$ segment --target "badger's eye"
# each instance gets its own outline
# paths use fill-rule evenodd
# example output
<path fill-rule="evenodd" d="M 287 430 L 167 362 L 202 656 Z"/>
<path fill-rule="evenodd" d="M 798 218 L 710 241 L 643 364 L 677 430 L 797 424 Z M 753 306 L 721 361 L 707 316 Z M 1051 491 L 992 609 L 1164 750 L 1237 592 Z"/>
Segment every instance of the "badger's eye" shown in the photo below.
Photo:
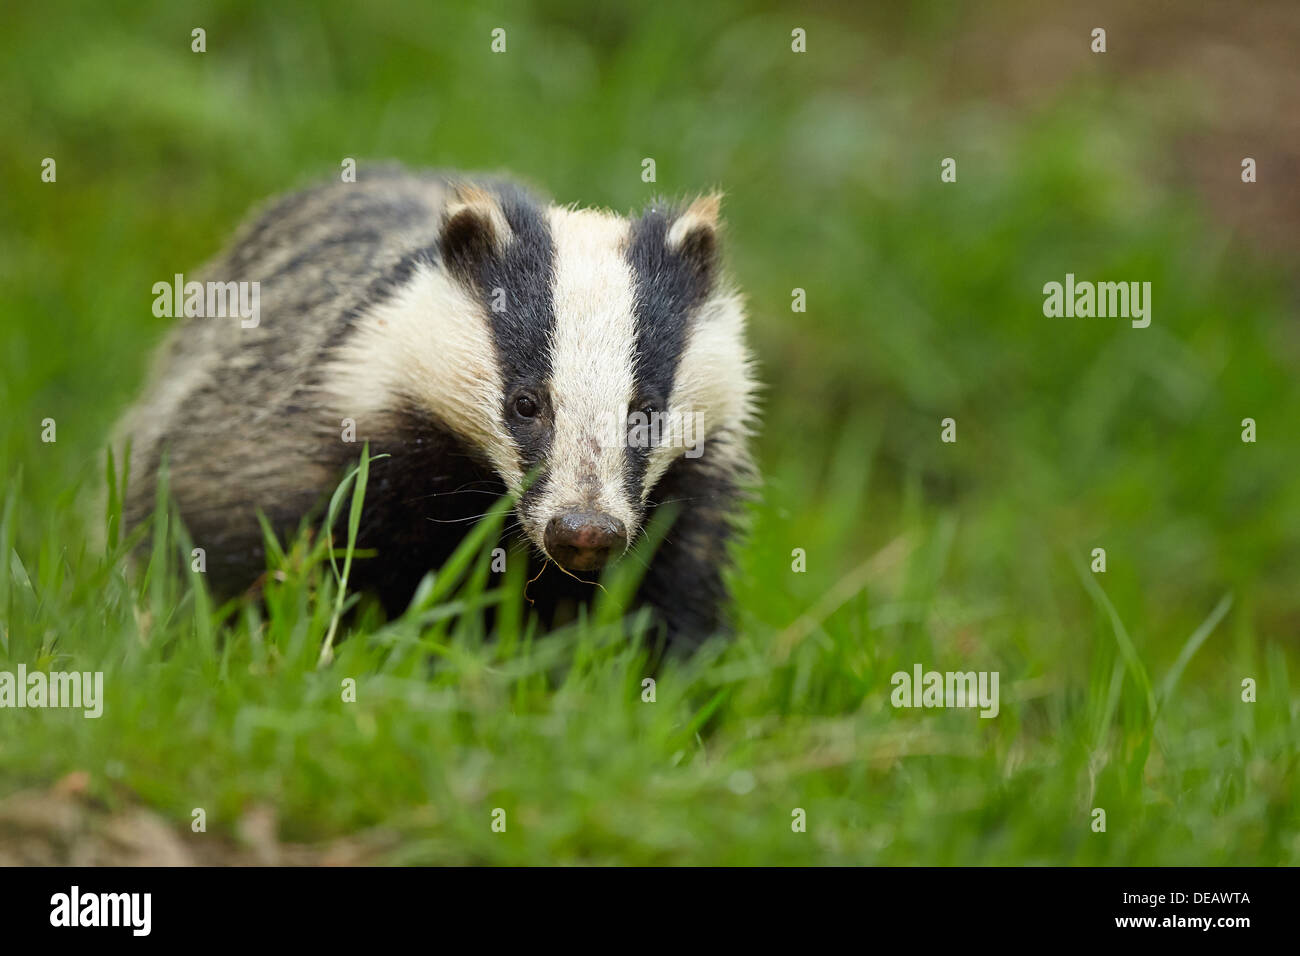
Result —
<path fill-rule="evenodd" d="M 643 417 L 647 421 L 653 420 L 654 416 L 659 412 L 659 402 L 654 398 L 643 398 L 633 404 L 630 415 L 638 415 Z"/>
<path fill-rule="evenodd" d="M 538 406 L 536 400 L 532 397 L 528 395 L 519 395 L 514 399 L 513 407 L 516 414 L 520 417 L 526 419 L 531 419 L 535 418 L 538 412 Z"/>

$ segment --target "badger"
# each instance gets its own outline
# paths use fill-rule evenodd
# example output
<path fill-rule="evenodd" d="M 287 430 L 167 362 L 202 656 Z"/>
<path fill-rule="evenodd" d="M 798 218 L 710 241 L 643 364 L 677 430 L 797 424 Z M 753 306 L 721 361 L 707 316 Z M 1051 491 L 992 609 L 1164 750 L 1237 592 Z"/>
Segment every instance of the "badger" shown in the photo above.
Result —
<path fill-rule="evenodd" d="M 648 563 L 635 598 L 667 641 L 695 642 L 728 629 L 725 576 L 743 505 L 757 482 L 748 446 L 754 427 L 756 386 L 741 297 L 719 262 L 719 196 L 708 194 L 686 204 L 658 200 L 634 217 L 551 203 L 507 178 L 385 168 L 351 182 L 320 185 L 274 201 L 248 220 L 203 275 L 213 282 L 257 283 L 261 314 L 252 322 L 194 315 L 177 325 L 163 343 L 144 393 L 116 428 L 114 444 L 129 444 L 131 477 L 122 514 L 127 527 L 144 522 L 153 510 L 158 472 L 166 461 L 170 495 L 195 545 L 205 550 L 209 586 L 223 596 L 248 591 L 267 570 L 259 511 L 278 535 L 290 536 L 316 514 L 367 441 L 372 461 L 357 545 L 374 556 L 356 559 L 350 585 L 376 594 L 391 615 L 403 611 L 426 572 L 438 569 L 496 498 L 516 497 L 507 532 L 530 565 L 527 598 L 542 617 L 592 598 L 602 566 L 628 552 L 659 508 L 673 507 L 676 516 Z"/>

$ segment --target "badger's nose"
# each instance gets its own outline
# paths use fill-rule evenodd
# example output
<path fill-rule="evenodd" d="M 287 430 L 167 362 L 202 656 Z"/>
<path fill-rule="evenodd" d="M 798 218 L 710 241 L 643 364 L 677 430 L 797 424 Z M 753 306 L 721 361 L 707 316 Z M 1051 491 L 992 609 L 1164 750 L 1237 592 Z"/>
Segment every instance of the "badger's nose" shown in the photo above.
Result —
<path fill-rule="evenodd" d="M 627 546 L 626 528 L 620 520 L 604 513 L 594 512 L 568 512 L 549 519 L 544 534 L 545 548 L 552 558 L 570 570 L 592 570 L 602 567 L 609 558 L 613 547 L 621 549 Z"/>

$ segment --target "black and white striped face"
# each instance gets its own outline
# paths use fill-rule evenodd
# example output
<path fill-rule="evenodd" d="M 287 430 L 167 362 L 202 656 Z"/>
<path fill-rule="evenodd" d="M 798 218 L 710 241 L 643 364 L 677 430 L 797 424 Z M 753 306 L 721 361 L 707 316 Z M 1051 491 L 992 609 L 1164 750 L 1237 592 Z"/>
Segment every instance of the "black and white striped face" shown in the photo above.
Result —
<path fill-rule="evenodd" d="M 478 449 L 520 499 L 516 512 L 535 547 L 569 570 L 592 570 L 626 550 L 640 530 L 654 486 L 678 457 L 714 458 L 725 468 L 727 456 L 742 455 L 753 387 L 744 339 L 741 299 L 717 281 L 717 197 L 702 198 L 683 210 L 653 208 L 634 221 L 597 211 L 540 206 L 521 193 L 461 187 L 448 209 L 440 243 L 441 266 L 421 267 L 404 290 L 363 319 L 362 336 L 383 337 L 390 386 L 419 402 Z M 368 362 L 374 368 L 376 351 L 370 347 Z"/>

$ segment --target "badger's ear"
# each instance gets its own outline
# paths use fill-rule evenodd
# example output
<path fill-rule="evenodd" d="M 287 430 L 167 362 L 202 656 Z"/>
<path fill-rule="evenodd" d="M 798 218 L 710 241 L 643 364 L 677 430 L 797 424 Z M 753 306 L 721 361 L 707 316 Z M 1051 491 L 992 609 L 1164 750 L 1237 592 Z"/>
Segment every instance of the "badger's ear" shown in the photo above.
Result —
<path fill-rule="evenodd" d="M 666 243 L 670 252 L 680 255 L 689 261 L 702 273 L 712 273 L 716 261 L 720 221 L 719 217 L 722 194 L 717 192 L 696 198 L 676 219 L 667 232 Z"/>
<path fill-rule="evenodd" d="M 487 258 L 503 251 L 513 239 L 513 235 L 497 197 L 477 186 L 461 184 L 453 187 L 453 193 L 444 213 L 440 236 L 440 248 L 445 262 L 453 269 L 470 269 Z"/>

